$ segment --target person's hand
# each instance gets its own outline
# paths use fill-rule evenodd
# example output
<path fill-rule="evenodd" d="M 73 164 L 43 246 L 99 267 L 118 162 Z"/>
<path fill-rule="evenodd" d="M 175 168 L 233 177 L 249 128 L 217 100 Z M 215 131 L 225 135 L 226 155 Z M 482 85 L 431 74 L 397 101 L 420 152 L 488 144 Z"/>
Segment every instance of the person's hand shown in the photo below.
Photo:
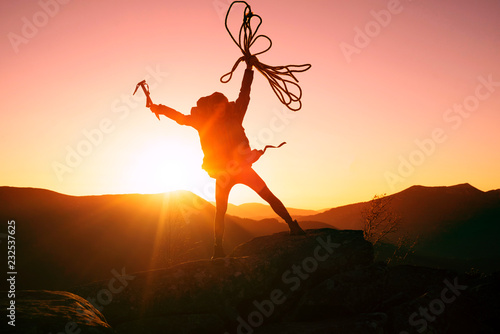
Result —
<path fill-rule="evenodd" d="M 253 55 L 249 55 L 251 56 L 245 56 L 245 61 L 247 65 L 247 69 L 252 69 L 252 68 L 258 61 L 257 57 Z"/>
<path fill-rule="evenodd" d="M 160 118 L 159 116 L 160 114 L 160 109 L 161 109 L 159 105 L 153 104 L 152 103 L 149 107 L 151 111 L 155 114 L 159 121 Z"/>

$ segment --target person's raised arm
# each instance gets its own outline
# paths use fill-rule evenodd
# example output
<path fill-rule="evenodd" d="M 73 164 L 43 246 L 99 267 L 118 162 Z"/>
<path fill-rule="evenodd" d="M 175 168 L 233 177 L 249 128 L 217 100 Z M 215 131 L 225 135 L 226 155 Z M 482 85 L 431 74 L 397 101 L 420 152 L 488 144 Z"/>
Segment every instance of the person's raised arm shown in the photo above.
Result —
<path fill-rule="evenodd" d="M 247 67 L 244 73 L 239 95 L 236 101 L 235 101 L 237 109 L 243 119 L 246 112 L 250 99 L 250 94 L 251 86 L 253 79 L 253 74 L 254 74 L 252 69 L 254 61 L 257 61 L 255 56 L 252 56 L 245 60 L 247 64 Z"/>
<path fill-rule="evenodd" d="M 178 124 L 183 125 L 187 125 L 192 126 L 191 122 L 190 115 L 185 115 L 179 112 L 172 108 L 168 107 L 164 105 L 158 105 L 152 104 L 150 108 L 152 112 L 158 115 L 163 115 L 177 122 Z"/>

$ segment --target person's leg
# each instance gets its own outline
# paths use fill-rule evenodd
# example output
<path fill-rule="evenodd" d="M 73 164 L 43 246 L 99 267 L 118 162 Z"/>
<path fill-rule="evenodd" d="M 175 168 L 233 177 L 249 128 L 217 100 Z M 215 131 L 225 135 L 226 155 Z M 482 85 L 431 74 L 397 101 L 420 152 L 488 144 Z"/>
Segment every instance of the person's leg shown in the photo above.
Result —
<path fill-rule="evenodd" d="M 258 193 L 266 202 L 268 202 L 271 207 L 275 212 L 279 216 L 288 223 L 292 222 L 292 219 L 288 211 L 281 201 L 273 194 L 267 186 L 266 186 L 256 193 Z"/>
<path fill-rule="evenodd" d="M 231 189 L 234 184 L 225 179 L 217 178 L 216 181 L 215 197 L 216 201 L 216 210 L 214 224 L 214 254 L 212 258 L 217 258 L 225 256 L 222 245 L 223 239 L 224 230 L 225 226 L 224 221 L 225 214 L 227 210 L 228 200 L 229 194 Z"/>
<path fill-rule="evenodd" d="M 247 185 L 263 198 L 268 203 L 278 216 L 280 216 L 289 226 L 291 235 L 300 235 L 305 233 L 300 227 L 297 222 L 292 219 L 288 211 L 281 201 L 273 194 L 259 175 L 251 168 L 240 174 L 237 180 L 237 183 L 241 183 Z"/>

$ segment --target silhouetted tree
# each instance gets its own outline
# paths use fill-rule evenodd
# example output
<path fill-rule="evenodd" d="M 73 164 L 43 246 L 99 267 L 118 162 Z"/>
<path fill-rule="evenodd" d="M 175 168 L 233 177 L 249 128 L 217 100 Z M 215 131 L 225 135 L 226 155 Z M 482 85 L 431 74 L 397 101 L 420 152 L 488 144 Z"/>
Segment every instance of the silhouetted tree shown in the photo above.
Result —
<path fill-rule="evenodd" d="M 371 201 L 362 209 L 361 213 L 363 220 L 363 230 L 365 239 L 369 241 L 374 245 L 376 254 L 379 252 L 383 241 L 387 241 L 386 237 L 390 234 L 398 232 L 399 237 L 391 242 L 388 242 L 394 246 L 393 255 L 386 255 L 385 260 L 387 264 L 399 264 L 404 263 L 408 255 L 413 253 L 420 237 L 410 238 L 409 233 L 400 231 L 402 219 L 399 215 L 395 213 L 392 207 L 392 197 L 388 197 L 384 194 L 381 195 L 375 195 Z"/>
<path fill-rule="evenodd" d="M 397 232 L 402 218 L 392 210 L 392 198 L 383 195 L 375 195 L 371 201 L 367 203 L 366 207 L 360 212 L 363 219 L 363 231 L 365 239 L 369 241 L 374 245 L 376 245 L 388 235 Z"/>

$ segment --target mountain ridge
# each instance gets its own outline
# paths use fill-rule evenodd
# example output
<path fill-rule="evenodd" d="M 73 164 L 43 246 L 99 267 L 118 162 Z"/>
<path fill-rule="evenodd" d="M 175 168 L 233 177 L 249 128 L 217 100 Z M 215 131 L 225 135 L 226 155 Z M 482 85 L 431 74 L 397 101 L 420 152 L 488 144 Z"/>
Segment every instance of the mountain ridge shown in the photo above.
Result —
<path fill-rule="evenodd" d="M 61 194 L 50 190 L 33 188 L 0 187 L 0 219 L 4 221 L 15 220 L 18 270 L 24 274 L 18 277 L 19 285 L 31 289 L 51 289 L 79 284 L 98 279 L 105 279 L 111 269 L 126 268 L 131 271 L 137 271 L 168 267 L 173 264 L 191 260 L 210 258 L 213 250 L 213 223 L 215 208 L 209 203 L 191 192 L 183 191 L 155 194 L 131 194 L 76 196 Z M 287 231 L 287 225 L 275 219 L 256 221 L 227 215 L 224 247 L 228 251 L 254 237 Z M 307 228 L 331 228 L 330 224 L 310 222 L 303 225 Z M 6 256 L 1 261 L 6 262 Z"/>
<path fill-rule="evenodd" d="M 166 267 L 185 261 L 210 258 L 213 248 L 213 228 L 214 206 L 191 192 L 183 191 L 155 194 L 130 194 L 73 196 L 37 188 L 0 187 L 0 219 L 4 221 L 14 219 L 16 223 L 17 260 L 20 264 L 20 284 L 28 288 L 51 288 L 79 284 L 93 280 L 106 278 L 110 270 L 125 267 L 132 272 Z M 500 232 L 500 189 L 484 192 L 466 184 L 449 187 L 433 187 L 415 186 L 390 196 L 393 200 L 393 210 L 403 217 L 402 230 L 412 238 L 420 236 L 417 255 L 434 263 L 448 264 L 467 260 L 473 265 L 480 259 L 485 259 L 488 264 L 484 270 L 499 270 L 495 263 L 496 259 L 500 259 L 500 248 L 497 238 Z M 272 218 L 256 220 L 228 215 L 226 219 L 226 230 L 224 244 L 227 252 L 242 243 L 256 237 L 287 231 L 287 225 Z M 296 217 L 304 229 L 333 228 L 344 230 L 362 230 L 361 211 L 369 202 L 361 202 L 335 208 L 314 215 Z M 396 243 L 397 233 L 391 242 Z"/>
<path fill-rule="evenodd" d="M 451 186 L 439 186 L 435 187 L 413 186 L 395 194 L 387 196 L 391 201 L 391 209 L 395 215 L 400 217 L 402 221 L 397 232 L 387 237 L 387 241 L 395 245 L 400 238 L 407 237 L 410 242 L 418 240 L 414 250 L 418 258 L 435 263 L 439 262 L 451 265 L 462 261 L 461 270 L 474 266 L 488 272 L 500 269 L 494 262 L 500 260 L 500 247 L 497 240 L 500 233 L 500 190 L 481 191 L 467 183 Z M 340 229 L 363 229 L 363 221 L 361 211 L 368 205 L 368 201 L 330 209 L 321 214 L 300 218 L 324 222 L 327 221 Z"/>

